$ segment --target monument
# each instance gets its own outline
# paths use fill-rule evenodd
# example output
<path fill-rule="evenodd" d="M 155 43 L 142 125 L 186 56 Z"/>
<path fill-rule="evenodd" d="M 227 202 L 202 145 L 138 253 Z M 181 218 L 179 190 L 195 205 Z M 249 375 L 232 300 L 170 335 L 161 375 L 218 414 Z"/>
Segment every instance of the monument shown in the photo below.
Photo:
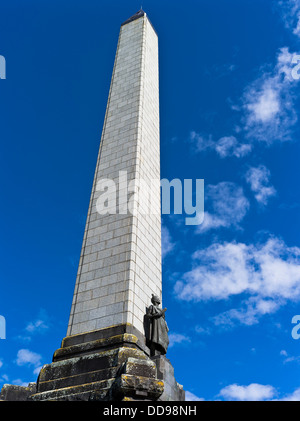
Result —
<path fill-rule="evenodd" d="M 144 207 L 139 179 L 151 185 L 151 180 L 160 180 L 159 82 L 158 49 L 158 37 L 145 12 L 141 10 L 121 25 L 95 174 L 68 326 L 67 335 L 62 341 L 61 347 L 55 351 L 52 363 L 42 367 L 37 381 L 36 392 L 29 398 L 34 401 L 57 400 L 184 400 L 184 391 L 174 378 L 174 370 L 166 356 L 168 341 L 168 328 L 165 319 L 166 309 L 162 309 L 161 248 L 160 186 L 156 184 L 151 193 L 151 212 L 144 214 L 138 210 Z M 112 205 L 110 199 L 115 198 L 118 191 L 117 210 Z M 104 194 L 110 186 L 114 187 L 109 195 Z M 127 192 L 131 189 L 130 206 Z"/>

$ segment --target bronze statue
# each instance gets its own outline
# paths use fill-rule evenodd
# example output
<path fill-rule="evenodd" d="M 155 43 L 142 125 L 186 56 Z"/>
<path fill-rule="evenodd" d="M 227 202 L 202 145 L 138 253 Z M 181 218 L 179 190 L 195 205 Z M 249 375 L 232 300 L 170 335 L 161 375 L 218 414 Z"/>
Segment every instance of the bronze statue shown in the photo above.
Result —
<path fill-rule="evenodd" d="M 146 343 L 150 349 L 150 355 L 152 356 L 162 354 L 162 355 L 166 354 L 168 345 L 169 344 L 168 333 L 169 329 L 165 320 L 165 316 L 166 308 L 162 309 L 158 306 L 161 304 L 159 297 L 152 294 L 151 300 L 152 304 L 147 309 L 145 317 L 145 323 Z"/>

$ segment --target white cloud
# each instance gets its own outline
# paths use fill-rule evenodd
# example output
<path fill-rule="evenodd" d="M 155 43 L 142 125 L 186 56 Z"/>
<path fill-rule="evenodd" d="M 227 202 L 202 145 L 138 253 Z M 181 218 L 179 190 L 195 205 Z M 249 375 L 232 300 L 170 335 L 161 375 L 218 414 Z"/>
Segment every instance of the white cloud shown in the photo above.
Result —
<path fill-rule="evenodd" d="M 204 136 L 199 134 L 194 131 L 191 131 L 189 140 L 193 147 L 195 153 L 196 152 L 201 152 L 209 149 L 213 149 L 215 147 L 215 143 L 212 138 L 212 135 L 205 137 Z"/>
<path fill-rule="evenodd" d="M 292 75 L 292 71 L 294 67 L 293 59 L 296 53 L 290 53 L 289 48 L 287 47 L 281 47 L 277 55 L 277 62 L 275 68 L 275 72 L 278 76 L 280 75 L 282 79 L 282 83 L 291 83 L 295 82 L 295 80 Z"/>
<path fill-rule="evenodd" d="M 250 185 L 251 190 L 255 193 L 255 197 L 258 202 L 263 205 L 266 205 L 270 197 L 274 196 L 276 195 L 276 191 L 274 187 L 270 185 L 269 178 L 270 180 L 270 172 L 265 166 L 261 165 L 257 167 L 250 167 L 245 176 L 247 181 Z"/>
<path fill-rule="evenodd" d="M 268 145 L 277 140 L 282 141 L 291 140 L 291 130 L 297 120 L 297 115 L 294 109 L 294 97 L 293 88 L 296 83 L 295 79 L 291 76 L 292 69 L 295 65 L 292 62 L 293 55 L 287 47 L 282 47 L 278 53 L 276 63 L 273 69 L 267 72 L 263 67 L 260 76 L 245 89 L 244 94 L 241 100 L 244 113 L 242 118 L 246 137 L 252 140 L 265 141 Z"/>
<path fill-rule="evenodd" d="M 38 376 L 40 372 L 41 368 L 42 370 L 43 365 L 39 365 L 41 366 L 38 366 L 34 369 L 33 374 L 37 375 Z"/>
<path fill-rule="evenodd" d="M 219 217 L 210 213 L 205 211 L 204 215 L 204 219 L 202 224 L 198 226 L 197 231 L 199 233 L 205 232 L 210 230 L 213 229 L 224 228 L 228 228 L 230 225 L 229 221 L 225 218 Z"/>
<path fill-rule="evenodd" d="M 204 401 L 204 398 L 201 398 L 192 393 L 193 392 L 186 391 L 185 394 L 185 400 L 188 401 Z"/>
<path fill-rule="evenodd" d="M 246 265 L 247 246 L 245 244 L 226 243 L 222 244 L 214 244 L 205 249 L 199 250 L 193 254 L 194 269 L 184 274 L 182 281 L 177 282 L 175 287 L 179 298 L 188 301 L 200 301 L 212 299 L 222 299 L 227 298 L 231 295 L 239 294 L 245 291 L 249 285 L 248 276 L 248 271 Z"/>
<path fill-rule="evenodd" d="M 29 383 L 30 382 L 24 382 L 24 381 L 20 379 L 16 379 L 12 381 L 12 384 L 20 386 L 27 387 Z"/>
<path fill-rule="evenodd" d="M 170 334 L 169 335 L 169 347 L 171 347 L 175 345 L 176 344 L 178 344 L 186 342 L 190 342 L 190 338 L 187 336 L 182 334 L 176 333 L 172 333 Z"/>
<path fill-rule="evenodd" d="M 209 203 L 211 211 L 206 211 L 204 215 L 204 222 L 198 227 L 197 232 L 201 233 L 212 229 L 233 227 L 240 228 L 239 224 L 245 216 L 249 208 L 249 202 L 244 195 L 242 187 L 239 186 L 231 182 L 221 182 L 216 185 L 208 185 L 205 190 L 206 202 Z"/>
<path fill-rule="evenodd" d="M 280 0 L 278 3 L 281 9 L 281 16 L 284 23 L 287 29 L 291 30 L 293 34 L 299 37 L 300 37 L 300 1 L 298 0 Z"/>
<path fill-rule="evenodd" d="M 218 140 L 214 142 L 212 135 L 206 136 L 199 134 L 194 131 L 190 132 L 190 142 L 192 143 L 194 151 L 196 153 L 205 151 L 210 150 L 214 150 L 218 154 L 220 158 L 233 157 L 241 158 L 247 155 L 252 149 L 252 145 L 248 143 L 240 143 L 235 136 L 223 136 Z"/>
<path fill-rule="evenodd" d="M 229 156 L 234 156 L 238 158 L 246 156 L 251 150 L 252 149 L 252 145 L 248 144 L 240 144 L 235 136 L 224 136 L 217 141 L 215 147 L 216 152 L 218 153 L 221 158 L 225 158 Z"/>
<path fill-rule="evenodd" d="M 27 349 L 20 349 L 17 354 L 16 364 L 20 366 L 27 365 L 31 366 L 32 364 L 35 368 L 35 369 L 41 365 L 41 355 L 31 351 Z"/>
<path fill-rule="evenodd" d="M 279 113 L 280 109 L 280 104 L 279 91 L 271 85 L 275 80 L 269 79 L 265 81 L 257 98 L 253 101 L 252 97 L 246 107 L 250 112 L 249 119 L 251 123 L 251 121 L 265 123 L 271 120 Z M 252 91 L 250 95 L 253 95 Z"/>
<path fill-rule="evenodd" d="M 289 301 L 295 301 L 300 299 L 300 247 L 289 247 L 281 240 L 275 237 L 271 237 L 263 244 L 248 244 L 234 242 L 216 243 L 204 249 L 196 251 L 193 255 L 193 268 L 182 276 L 182 279 L 175 284 L 175 291 L 179 299 L 189 301 L 226 300 L 231 297 L 240 295 L 241 299 L 240 306 L 215 316 L 214 323 L 219 325 L 232 324 L 237 322 L 249 325 L 256 323 L 263 315 L 273 313 Z"/>
<path fill-rule="evenodd" d="M 261 317 L 266 314 L 270 314 L 276 312 L 280 306 L 280 301 L 276 301 L 271 299 L 264 299 L 260 297 L 250 297 L 250 298 L 241 302 L 240 308 L 236 309 L 231 309 L 217 315 L 212 318 L 212 320 L 216 326 L 233 326 L 237 323 L 250 326 L 258 323 L 260 318 Z"/>
<path fill-rule="evenodd" d="M 0 379 L 0 382 L 7 382 L 9 379 L 7 375 L 5 374 L 3 374 Z"/>
<path fill-rule="evenodd" d="M 253 147 L 254 142 L 258 141 L 262 141 L 269 145 L 276 141 L 284 141 L 291 140 L 293 127 L 297 121 L 297 114 L 294 107 L 294 103 L 297 96 L 296 88 L 298 80 L 292 76 L 292 71 L 295 67 L 293 60 L 295 54 L 290 52 L 288 47 L 283 47 L 278 50 L 275 62 L 272 66 L 263 65 L 260 70 L 257 78 L 246 86 L 238 104 L 232 104 L 231 109 L 241 113 L 240 120 L 236 126 L 235 132 L 244 137 L 243 144 L 234 135 L 224 136 L 215 141 L 212 135 L 206 136 L 193 131 L 190 134 L 190 141 L 193 146 L 195 152 L 200 152 L 214 150 L 221 158 L 232 157 L 241 158 L 249 154 Z M 297 32 L 300 37 L 300 6 L 299 4 L 298 15 Z"/>
<path fill-rule="evenodd" d="M 282 401 L 300 401 L 300 388 L 298 388 L 292 393 L 287 395 L 281 399 L 278 400 Z"/>
<path fill-rule="evenodd" d="M 292 362 L 296 362 L 299 363 L 300 361 L 300 356 L 289 356 L 287 352 L 288 351 L 283 350 L 281 352 L 280 350 L 280 355 L 284 357 L 283 362 L 284 364 Z"/>
<path fill-rule="evenodd" d="M 256 383 L 253 383 L 246 386 L 242 385 L 234 384 L 227 386 L 220 391 L 220 395 L 227 400 L 242 401 L 256 401 L 271 400 L 274 396 L 276 394 L 276 390 L 273 386 L 269 385 L 264 385 Z"/>
<path fill-rule="evenodd" d="M 207 335 L 211 335 L 212 331 L 212 330 L 206 327 L 207 328 L 205 328 L 201 326 L 197 325 L 195 328 L 196 333 L 201 334 Z"/>
<path fill-rule="evenodd" d="M 27 331 L 31 333 L 34 333 L 43 331 L 47 329 L 48 329 L 48 325 L 42 320 L 36 320 L 36 321 L 28 323 L 28 324 L 25 329 Z"/>
<path fill-rule="evenodd" d="M 17 339 L 22 341 L 25 342 L 29 342 L 32 340 L 32 336 L 36 334 L 41 334 L 45 333 L 46 330 L 49 329 L 50 324 L 49 317 L 44 309 L 40 309 L 39 314 L 36 320 L 27 323 L 27 324 L 24 329 L 25 333 L 18 336 Z"/>

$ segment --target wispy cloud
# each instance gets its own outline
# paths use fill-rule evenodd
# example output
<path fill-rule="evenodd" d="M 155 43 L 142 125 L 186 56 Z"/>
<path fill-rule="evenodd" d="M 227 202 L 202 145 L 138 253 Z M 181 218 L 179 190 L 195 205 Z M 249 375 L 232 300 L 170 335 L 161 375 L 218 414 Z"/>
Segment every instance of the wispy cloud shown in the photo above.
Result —
<path fill-rule="evenodd" d="M 170 333 L 169 336 L 169 347 L 173 347 L 176 344 L 180 344 L 188 342 L 190 342 L 190 338 L 186 335 L 185 335 L 178 333 Z"/>
<path fill-rule="evenodd" d="M 191 392 L 190 391 L 186 391 L 185 394 L 185 400 L 188 401 L 204 401 L 204 398 L 201 398 L 197 396 Z"/>
<path fill-rule="evenodd" d="M 271 144 L 276 141 L 285 141 L 291 139 L 292 129 L 297 121 L 297 115 L 294 108 L 294 102 L 295 94 L 293 90 L 297 82 L 292 76 L 292 69 L 294 66 L 292 62 L 293 55 L 286 46 L 279 50 L 276 58 L 276 62 L 273 68 L 262 66 L 259 77 L 245 88 L 244 93 L 241 99 L 241 108 L 243 112 L 241 120 L 245 137 L 252 142 L 255 140 L 267 142 L 265 144 Z"/>
<path fill-rule="evenodd" d="M 33 336 L 34 335 L 39 334 L 43 334 L 49 329 L 50 325 L 49 317 L 46 312 L 45 310 L 41 309 L 38 316 L 35 320 L 28 322 L 27 323 L 24 329 L 24 333 L 23 333 L 17 337 L 17 339 L 27 343 L 31 341 Z"/>
<path fill-rule="evenodd" d="M 17 354 L 17 359 L 16 361 L 17 365 L 21 366 L 26 365 L 33 365 L 35 366 L 40 364 L 41 356 L 41 355 L 31 351 L 27 349 L 20 349 Z"/>
<path fill-rule="evenodd" d="M 37 375 L 39 372 L 41 368 L 41 360 L 42 356 L 40 354 L 33 352 L 28 349 L 20 349 L 17 354 L 16 364 L 19 366 L 25 366 L 32 367 L 34 368 L 33 373 Z"/>
<path fill-rule="evenodd" d="M 235 326 L 237 323 L 250 326 L 258 323 L 261 317 L 266 314 L 270 314 L 275 312 L 280 308 L 281 300 L 277 299 L 277 300 L 255 296 L 241 302 L 240 307 L 228 310 L 213 317 L 211 319 L 216 326 L 220 326 L 231 327 Z"/>
<path fill-rule="evenodd" d="M 161 246 L 162 258 L 165 258 L 167 254 L 171 253 L 175 246 L 175 244 L 172 239 L 168 228 L 164 225 L 162 225 L 161 230 Z"/>
<path fill-rule="evenodd" d="M 248 155 L 253 149 L 255 142 L 263 142 L 268 146 L 278 141 L 282 142 L 292 139 L 293 129 L 298 119 L 295 107 L 295 100 L 298 95 L 296 89 L 298 80 L 293 77 L 292 71 L 295 66 L 293 59 L 295 54 L 290 52 L 288 47 L 283 47 L 278 50 L 274 64 L 265 64 L 259 69 L 257 78 L 249 83 L 244 89 L 236 103 L 231 103 L 231 109 L 237 113 L 236 122 L 231 134 L 227 135 L 215 140 L 212 134 L 208 135 L 191 131 L 189 138 L 194 153 L 213 151 L 217 153 L 219 157 L 224 159 L 229 157 L 242 158 Z M 300 6 L 299 9 L 299 20 L 297 30 L 300 36 Z M 241 140 L 238 140 L 237 135 Z"/>
<path fill-rule="evenodd" d="M 232 156 L 239 158 L 246 156 L 251 151 L 252 147 L 252 145 L 244 143 L 239 143 L 236 137 L 234 136 L 227 136 L 220 138 L 216 144 L 215 148 L 217 153 L 218 153 L 221 158 L 224 158 Z"/>
<path fill-rule="evenodd" d="M 240 229 L 239 223 L 243 220 L 249 208 L 249 201 L 245 196 L 242 188 L 236 184 L 231 182 L 221 182 L 216 185 L 207 185 L 205 193 L 206 203 L 205 207 L 207 210 L 204 215 L 204 222 L 196 229 L 199 234 L 213 229 L 222 228 L 227 228 L 232 227 L 236 229 Z"/>
<path fill-rule="evenodd" d="M 1 375 L 0 382 L 8 382 L 8 378 L 9 379 L 7 375 L 6 374 L 2 374 L 4 375 Z"/>
<path fill-rule="evenodd" d="M 12 384 L 20 386 L 27 387 L 29 383 L 29 382 L 24 381 L 20 379 L 16 379 L 12 381 Z"/>
<path fill-rule="evenodd" d="M 209 328 L 197 325 L 195 328 L 196 333 L 206 335 L 210 335 L 212 334 L 212 330 Z"/>
<path fill-rule="evenodd" d="M 282 350 L 281 349 L 280 354 L 283 358 L 284 356 L 283 360 L 283 364 L 294 362 L 300 363 L 300 356 L 289 356 L 286 350 Z"/>
<path fill-rule="evenodd" d="M 42 320 L 36 320 L 36 321 L 28 323 L 28 324 L 25 329 L 27 331 L 32 334 L 33 333 L 41 332 L 47 329 L 48 329 L 49 326 Z"/>
<path fill-rule="evenodd" d="M 284 23 L 285 27 L 291 31 L 295 36 L 300 37 L 300 1 L 298 0 L 279 0 L 278 3 L 279 9 L 281 13 L 281 17 Z"/>
<path fill-rule="evenodd" d="M 291 394 L 288 394 L 281 399 L 278 400 L 285 401 L 300 401 L 300 388 L 295 389 Z"/>
<path fill-rule="evenodd" d="M 195 153 L 206 151 L 214 151 L 218 154 L 220 158 L 234 157 L 239 158 L 246 156 L 252 149 L 252 145 L 249 143 L 240 143 L 235 136 L 224 136 L 215 141 L 211 135 L 207 136 L 202 135 L 194 131 L 193 130 L 190 134 L 189 140 Z"/>
<path fill-rule="evenodd" d="M 270 171 L 263 165 L 256 167 L 250 167 L 247 172 L 245 176 L 247 183 L 249 183 L 251 190 L 255 193 L 255 197 L 258 202 L 263 205 L 267 205 L 270 198 L 276 195 L 276 191 L 274 187 L 270 183 Z"/>

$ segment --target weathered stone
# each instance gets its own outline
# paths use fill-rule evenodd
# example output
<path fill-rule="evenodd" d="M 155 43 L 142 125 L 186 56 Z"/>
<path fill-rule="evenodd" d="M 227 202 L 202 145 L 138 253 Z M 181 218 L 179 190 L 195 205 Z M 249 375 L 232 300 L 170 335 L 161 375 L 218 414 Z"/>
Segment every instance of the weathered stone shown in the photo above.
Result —
<path fill-rule="evenodd" d="M 152 378 L 156 378 L 156 366 L 154 362 L 148 359 L 149 360 L 143 360 L 135 358 L 129 357 L 124 365 L 124 367 L 123 372 L 127 374 Z"/>
<path fill-rule="evenodd" d="M 151 358 L 156 363 L 156 372 L 157 378 L 163 380 L 165 385 L 163 394 L 159 398 L 160 401 L 185 401 L 185 392 L 180 384 L 176 382 L 174 375 L 174 369 L 169 360 L 165 356 L 161 355 L 158 355 Z"/>
<path fill-rule="evenodd" d="M 0 401 L 26 401 L 30 396 L 36 392 L 36 383 L 29 383 L 28 386 L 20 386 L 16 385 L 4 384 L 1 390 L 0 397 Z"/>
<path fill-rule="evenodd" d="M 137 399 L 157 400 L 163 392 L 164 388 L 164 382 L 160 380 L 141 376 L 125 374 L 121 374 L 117 379 L 113 386 L 112 391 L 113 397 L 123 400 L 125 397 L 129 397 Z"/>
<path fill-rule="evenodd" d="M 108 393 L 115 379 L 109 379 L 96 382 L 92 382 L 87 384 L 83 384 L 47 391 L 42 392 L 35 394 L 30 397 L 30 400 L 37 401 L 45 401 L 52 400 L 56 401 L 75 400 L 91 400 L 91 396 L 93 395 L 93 392 L 97 392 L 99 400 L 105 400 Z"/>
<path fill-rule="evenodd" d="M 105 337 L 102 329 L 101 332 L 91 332 L 83 336 L 65 338 L 62 342 L 62 347 L 54 353 L 54 361 L 50 364 L 43 366 L 40 372 L 37 384 L 37 393 L 32 396 L 30 400 L 122 400 L 127 397 L 135 399 L 145 398 L 156 400 L 163 391 L 163 382 L 156 378 L 156 365 L 145 352 L 137 337 L 131 333 L 124 333 L 110 337 Z M 106 334 L 130 330 L 130 326 L 116 326 L 104 330 Z M 86 342 L 82 342 L 83 339 L 93 339 L 100 338 Z"/>

